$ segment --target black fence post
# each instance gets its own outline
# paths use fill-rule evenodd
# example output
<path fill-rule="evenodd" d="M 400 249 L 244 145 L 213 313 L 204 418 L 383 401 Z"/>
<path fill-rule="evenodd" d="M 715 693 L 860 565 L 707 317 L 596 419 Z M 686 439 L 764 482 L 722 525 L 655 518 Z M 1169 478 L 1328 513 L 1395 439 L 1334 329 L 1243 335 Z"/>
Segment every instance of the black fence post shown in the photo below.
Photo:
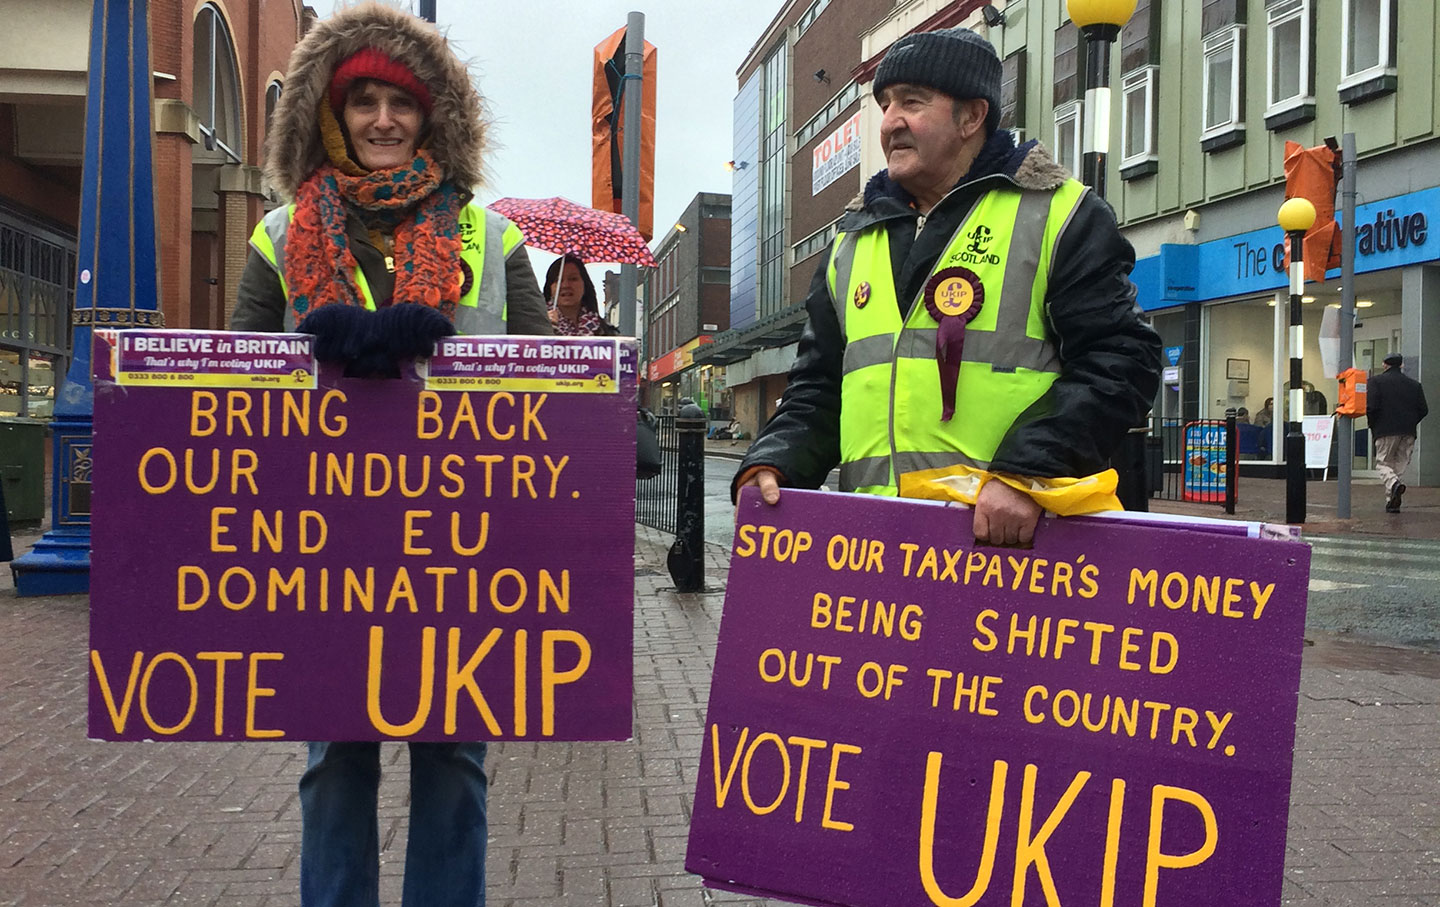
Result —
<path fill-rule="evenodd" d="M 1117 495 L 1124 509 L 1130 511 L 1148 511 L 1148 501 L 1151 494 L 1149 480 L 1146 473 L 1146 440 L 1149 430 L 1149 425 L 1130 429 L 1121 442 L 1120 448 L 1112 462 L 1117 471 Z"/>
<path fill-rule="evenodd" d="M 692 403 L 683 406 L 677 414 L 676 425 L 679 437 L 679 462 L 677 499 L 676 538 L 667 558 L 667 566 L 677 592 L 697 592 L 704 590 L 704 441 L 707 425 L 703 409 Z"/>
<path fill-rule="evenodd" d="M 1237 411 L 1230 407 L 1226 412 L 1226 457 L 1224 510 L 1227 514 L 1234 515 L 1237 500 L 1239 457 L 1238 449 L 1239 443 L 1237 424 Z"/>
<path fill-rule="evenodd" d="M 3 491 L 3 483 L 0 483 L 0 562 L 7 562 L 13 560 L 14 556 L 11 539 L 8 514 Z"/>

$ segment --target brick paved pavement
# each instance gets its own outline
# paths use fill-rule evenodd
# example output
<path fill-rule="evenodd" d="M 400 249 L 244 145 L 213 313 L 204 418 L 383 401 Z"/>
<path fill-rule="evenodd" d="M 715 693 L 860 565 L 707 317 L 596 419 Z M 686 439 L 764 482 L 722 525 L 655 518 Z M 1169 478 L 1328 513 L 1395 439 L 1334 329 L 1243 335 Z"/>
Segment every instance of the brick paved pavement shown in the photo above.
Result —
<path fill-rule="evenodd" d="M 0 905 L 210 905 L 268 907 L 297 904 L 299 825 L 295 785 L 304 759 L 300 744 L 106 744 L 85 740 L 84 710 L 87 601 L 82 597 L 16 599 L 7 577 L 0 581 Z M 667 593 L 663 536 L 637 526 L 635 741 L 603 744 L 509 744 L 492 747 L 490 902 L 495 907 L 554 905 L 763 905 L 771 902 L 706 891 L 681 866 L 722 595 Z M 1440 894 L 1440 656 L 1320 640 L 1307 651 L 1303 678 L 1283 907 L 1436 907 Z M 405 835 L 405 749 L 385 747 L 386 776 L 381 793 L 382 898 L 398 905 Z M 717 589 L 724 583 L 724 551 L 711 547 L 707 576 Z"/>

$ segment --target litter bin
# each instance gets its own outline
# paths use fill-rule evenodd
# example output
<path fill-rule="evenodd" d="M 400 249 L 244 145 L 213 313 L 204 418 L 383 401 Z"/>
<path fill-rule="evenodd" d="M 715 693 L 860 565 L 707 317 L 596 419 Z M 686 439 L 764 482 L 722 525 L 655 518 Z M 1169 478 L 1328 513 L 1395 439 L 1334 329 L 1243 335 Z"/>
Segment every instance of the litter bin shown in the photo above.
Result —
<path fill-rule="evenodd" d="M 0 418 L 0 482 L 10 524 L 40 522 L 44 515 L 44 453 L 46 422 L 20 418 Z"/>

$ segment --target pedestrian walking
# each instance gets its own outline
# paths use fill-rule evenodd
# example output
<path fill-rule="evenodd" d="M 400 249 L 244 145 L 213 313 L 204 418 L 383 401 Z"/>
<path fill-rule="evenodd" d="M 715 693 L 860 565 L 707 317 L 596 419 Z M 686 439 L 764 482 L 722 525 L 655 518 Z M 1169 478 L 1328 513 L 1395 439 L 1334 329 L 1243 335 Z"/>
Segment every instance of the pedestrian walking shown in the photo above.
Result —
<path fill-rule="evenodd" d="M 372 4 L 349 8 L 313 25 L 295 49 L 267 141 L 266 179 L 289 203 L 267 215 L 254 232 L 230 328 L 255 331 L 296 330 L 316 334 L 316 358 L 346 360 L 348 374 L 364 377 L 398 374 L 397 360 L 429 353 L 436 339 L 447 334 L 553 333 L 519 230 L 505 218 L 472 202 L 472 189 L 480 184 L 485 139 L 480 100 L 468 72 L 433 26 L 399 10 Z M 407 907 L 476 907 L 485 901 L 487 775 L 484 742 L 410 743 L 410 817 L 402 900 Z M 379 902 L 377 796 L 380 777 L 379 742 L 314 742 L 299 786 L 302 817 L 301 900 L 305 907 L 376 907 Z"/>
<path fill-rule="evenodd" d="M 1376 464 L 1386 492 L 1386 512 L 1399 513 L 1406 489 L 1403 478 L 1412 456 L 1418 424 L 1429 412 L 1422 384 L 1402 372 L 1404 360 L 1401 354 L 1391 354 L 1384 359 L 1385 370 L 1368 381 L 1366 408 L 1368 424 L 1375 438 Z"/>
<path fill-rule="evenodd" d="M 953 28 L 901 37 L 878 66 L 873 90 L 882 112 L 880 140 L 889 167 L 875 175 L 837 223 L 837 237 L 812 281 L 806 303 L 808 319 L 780 408 L 747 452 L 733 486 L 758 485 L 766 502 L 778 502 L 781 486 L 817 488 L 838 461 L 842 490 L 892 495 L 914 493 L 916 479 L 951 481 L 973 491 L 975 538 L 992 544 L 1029 545 L 1045 499 L 1069 480 L 1100 474 L 1130 427 L 1141 423 L 1158 388 L 1160 340 L 1141 318 L 1130 279 L 1135 252 L 1119 232 L 1112 210 L 1034 140 L 1019 145 L 1000 123 L 1001 63 L 991 43 L 966 28 Z"/>

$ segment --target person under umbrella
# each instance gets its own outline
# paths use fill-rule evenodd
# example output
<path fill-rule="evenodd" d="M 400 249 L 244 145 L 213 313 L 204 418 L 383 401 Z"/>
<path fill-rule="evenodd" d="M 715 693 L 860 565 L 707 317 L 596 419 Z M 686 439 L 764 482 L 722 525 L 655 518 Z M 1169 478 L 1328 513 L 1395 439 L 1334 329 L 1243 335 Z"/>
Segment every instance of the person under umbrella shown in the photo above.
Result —
<path fill-rule="evenodd" d="M 557 334 L 568 336 L 618 336 L 618 328 L 601 319 L 595 287 L 582 261 L 571 255 L 563 255 L 548 267 L 544 285 L 544 295 L 550 307 L 548 314 Z"/>

